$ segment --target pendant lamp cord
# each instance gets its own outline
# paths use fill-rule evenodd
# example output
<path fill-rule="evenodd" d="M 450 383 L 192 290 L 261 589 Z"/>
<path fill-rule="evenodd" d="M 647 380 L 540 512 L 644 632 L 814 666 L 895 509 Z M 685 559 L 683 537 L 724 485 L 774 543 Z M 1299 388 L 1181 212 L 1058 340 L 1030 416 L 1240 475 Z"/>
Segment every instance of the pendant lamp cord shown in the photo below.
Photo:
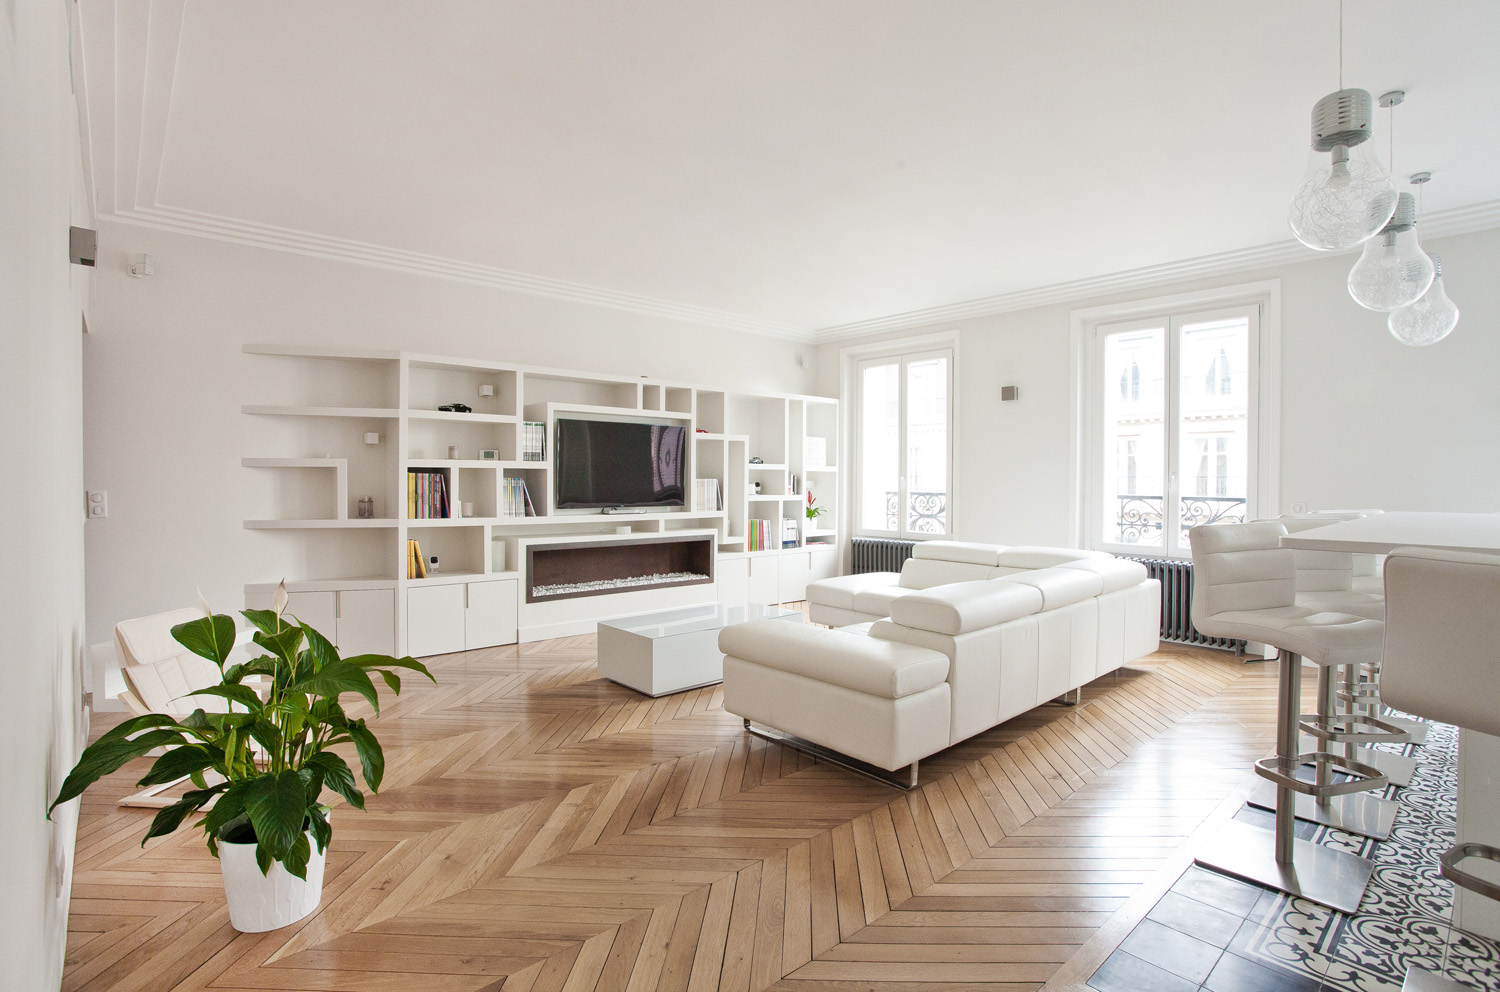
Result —
<path fill-rule="evenodd" d="M 1343 38 L 1344 30 L 1343 19 L 1344 9 L 1343 0 L 1339 0 L 1339 82 L 1338 89 L 1343 90 Z"/>

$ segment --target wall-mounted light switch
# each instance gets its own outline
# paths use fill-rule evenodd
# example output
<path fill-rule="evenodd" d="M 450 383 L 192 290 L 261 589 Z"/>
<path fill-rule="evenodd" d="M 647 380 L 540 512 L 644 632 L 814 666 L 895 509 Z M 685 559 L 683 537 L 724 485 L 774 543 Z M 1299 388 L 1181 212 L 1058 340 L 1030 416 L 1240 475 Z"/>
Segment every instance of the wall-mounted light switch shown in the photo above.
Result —
<path fill-rule="evenodd" d="M 91 518 L 104 518 L 108 517 L 107 491 L 87 491 L 86 498 L 87 515 Z"/>

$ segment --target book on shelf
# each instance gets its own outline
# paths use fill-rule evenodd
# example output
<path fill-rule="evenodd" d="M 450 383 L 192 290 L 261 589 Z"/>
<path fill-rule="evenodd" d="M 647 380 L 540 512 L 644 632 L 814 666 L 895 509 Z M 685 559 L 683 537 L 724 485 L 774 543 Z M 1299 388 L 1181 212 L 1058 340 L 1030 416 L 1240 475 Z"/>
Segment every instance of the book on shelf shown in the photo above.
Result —
<path fill-rule="evenodd" d="M 546 431 L 544 423 L 525 421 L 522 425 L 522 461 L 537 462 L 545 461 L 545 441 Z"/>
<path fill-rule="evenodd" d="M 427 574 L 426 564 L 417 539 L 407 539 L 407 579 L 425 578 Z"/>
<path fill-rule="evenodd" d="M 409 469 L 407 476 L 407 519 L 445 519 L 451 517 L 451 510 L 446 473 L 440 470 L 424 469 Z"/>
<path fill-rule="evenodd" d="M 535 517 L 537 514 L 524 479 L 506 476 L 502 480 L 502 503 L 500 516 L 508 517 Z"/>
<path fill-rule="evenodd" d="M 714 512 L 723 510 L 722 497 L 719 480 L 713 478 L 697 479 L 694 485 L 694 511 L 699 512 Z"/>
<path fill-rule="evenodd" d="M 794 548 L 798 546 L 797 520 L 790 518 L 782 519 L 781 547 L 786 548 Z"/>

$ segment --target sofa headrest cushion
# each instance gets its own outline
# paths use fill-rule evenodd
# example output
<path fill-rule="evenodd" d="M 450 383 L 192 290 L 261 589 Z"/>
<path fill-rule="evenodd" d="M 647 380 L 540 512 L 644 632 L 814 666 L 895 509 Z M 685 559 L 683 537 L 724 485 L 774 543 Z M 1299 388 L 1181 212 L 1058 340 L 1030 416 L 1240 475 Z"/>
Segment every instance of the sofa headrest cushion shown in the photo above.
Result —
<path fill-rule="evenodd" d="M 932 688 L 946 680 L 950 663 L 946 655 L 931 649 L 842 631 L 779 620 L 762 620 L 728 626 L 719 633 L 718 646 L 723 654 L 884 698 L 896 699 Z M 829 720 L 838 720 L 838 714 L 829 714 Z"/>
<path fill-rule="evenodd" d="M 1002 580 L 951 583 L 912 593 L 890 603 L 892 620 L 901 625 L 953 636 L 996 625 L 1037 612 L 1043 605 L 1043 594 L 1036 589 Z"/>
<path fill-rule="evenodd" d="M 1049 568 L 1039 568 L 1000 579 L 996 582 L 1027 585 L 1035 588 L 1041 592 L 1043 599 L 1042 609 L 1046 611 L 1056 609 L 1097 596 L 1103 591 L 1103 579 L 1093 572 L 1063 567 Z"/>
<path fill-rule="evenodd" d="M 1107 559 L 1088 558 L 1067 563 L 1058 567 L 1091 573 L 1099 576 L 1103 583 L 1102 593 L 1109 593 L 1136 586 L 1147 579 L 1148 575 L 1146 568 L 1142 563 L 1112 557 Z"/>
<path fill-rule="evenodd" d="M 1005 549 L 998 557 L 997 565 L 1015 568 L 1046 568 L 1081 559 L 1113 558 L 1109 553 L 1065 548 L 1028 546 L 1018 546 Z"/>
<path fill-rule="evenodd" d="M 956 582 L 980 580 L 991 578 L 993 566 L 966 562 L 925 558 L 913 558 L 904 563 L 899 580 L 900 587 L 906 589 L 922 589 Z"/>
<path fill-rule="evenodd" d="M 916 543 L 913 550 L 913 557 L 920 559 L 933 559 L 990 566 L 996 565 L 998 555 L 1006 549 L 1002 546 L 975 543 L 937 540 Z"/>

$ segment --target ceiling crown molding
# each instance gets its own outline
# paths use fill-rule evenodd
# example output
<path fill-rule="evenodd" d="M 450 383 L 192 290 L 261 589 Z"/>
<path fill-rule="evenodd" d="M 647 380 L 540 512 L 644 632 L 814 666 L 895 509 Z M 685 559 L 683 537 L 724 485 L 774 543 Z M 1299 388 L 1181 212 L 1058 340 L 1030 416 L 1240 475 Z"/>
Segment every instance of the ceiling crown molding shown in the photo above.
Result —
<path fill-rule="evenodd" d="M 279 251 L 411 273 L 555 299 L 594 305 L 770 337 L 806 342 L 814 340 L 811 328 L 715 309 L 389 247 L 171 207 L 157 206 L 116 211 L 103 217 L 125 223 Z"/>
<path fill-rule="evenodd" d="M 1092 298 L 1191 280 L 1316 259 L 1328 255 L 1309 249 L 1295 239 L 1119 272 L 818 329 L 815 338 L 818 344 L 1065 303 L 1076 304 Z M 1418 220 L 1423 238 L 1455 236 L 1500 227 L 1500 199 L 1428 214 Z M 1358 252 L 1358 247 L 1332 255 Z"/>

